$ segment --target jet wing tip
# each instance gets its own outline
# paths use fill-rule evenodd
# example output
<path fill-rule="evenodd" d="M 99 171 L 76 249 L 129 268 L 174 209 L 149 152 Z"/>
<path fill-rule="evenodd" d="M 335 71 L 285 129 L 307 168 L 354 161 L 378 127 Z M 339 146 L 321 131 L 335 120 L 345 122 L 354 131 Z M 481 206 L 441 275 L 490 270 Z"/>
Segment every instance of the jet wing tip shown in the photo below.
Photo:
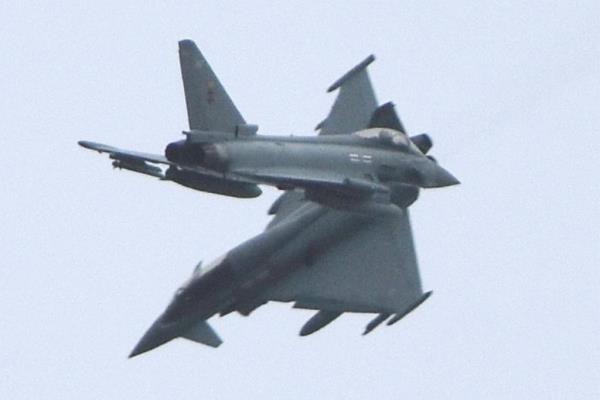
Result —
<path fill-rule="evenodd" d="M 115 150 L 113 147 L 95 142 L 83 140 L 81 140 L 77 142 L 79 146 L 88 149 L 101 152 L 111 152 Z"/>
<path fill-rule="evenodd" d="M 433 293 L 433 291 L 428 291 L 422 295 L 419 299 L 409 306 L 404 310 L 394 315 L 385 325 L 389 326 L 393 325 L 410 313 L 430 297 Z"/>
<path fill-rule="evenodd" d="M 197 48 L 197 47 L 194 41 L 190 39 L 183 39 L 178 42 L 179 46 L 180 49 L 185 50 L 190 49 Z"/>
<path fill-rule="evenodd" d="M 79 146 L 90 149 L 93 149 L 95 144 L 95 143 L 83 140 L 81 140 L 77 142 Z"/>
<path fill-rule="evenodd" d="M 332 92 L 339 88 L 351 78 L 355 75 L 363 70 L 375 60 L 375 55 L 371 54 L 350 70 L 330 86 L 327 90 L 327 92 Z"/>

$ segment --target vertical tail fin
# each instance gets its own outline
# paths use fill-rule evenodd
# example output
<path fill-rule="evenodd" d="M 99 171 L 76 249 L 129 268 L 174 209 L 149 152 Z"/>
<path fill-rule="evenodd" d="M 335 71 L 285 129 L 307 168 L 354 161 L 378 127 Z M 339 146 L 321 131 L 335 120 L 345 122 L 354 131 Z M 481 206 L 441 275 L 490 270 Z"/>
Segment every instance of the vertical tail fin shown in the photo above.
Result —
<path fill-rule="evenodd" d="M 212 130 L 226 132 L 236 132 L 236 126 L 246 124 L 243 118 L 194 42 L 190 40 L 181 40 L 179 44 L 179 55 L 190 129 L 205 130 Z"/>

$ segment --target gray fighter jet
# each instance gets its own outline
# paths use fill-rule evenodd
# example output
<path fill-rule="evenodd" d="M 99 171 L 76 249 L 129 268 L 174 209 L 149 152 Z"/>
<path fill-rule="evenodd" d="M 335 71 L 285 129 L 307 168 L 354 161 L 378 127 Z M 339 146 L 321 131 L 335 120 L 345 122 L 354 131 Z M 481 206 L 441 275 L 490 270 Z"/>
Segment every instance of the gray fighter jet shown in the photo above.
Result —
<path fill-rule="evenodd" d="M 454 185 L 460 182 L 427 154 L 432 146 L 431 139 L 425 134 L 409 137 L 391 102 L 378 106 L 366 68 L 375 58 L 370 56 L 350 70 L 327 90 L 340 91 L 329 114 L 317 127 L 319 136 L 293 137 L 257 135 L 258 126 L 246 123 L 193 41 L 183 39 L 178 46 L 190 129 L 183 132 L 186 139 L 168 144 L 164 156 L 131 151 L 87 141 L 78 142 L 81 146 L 109 154 L 114 167 L 134 171 L 202 191 L 243 198 L 252 198 L 261 195 L 260 185 L 271 185 L 285 191 L 270 208 L 269 214 L 274 216 L 264 232 L 236 247 L 206 266 L 197 265 L 190 277 L 176 292 L 172 301 L 135 347 L 130 356 L 139 355 L 180 336 L 215 348 L 223 343 L 206 321 L 217 314 L 222 316 L 235 311 L 245 316 L 269 301 L 294 302 L 294 307 L 318 311 L 299 331 L 302 336 L 314 333 L 345 312 L 378 314 L 365 328 L 365 335 L 385 321 L 391 326 L 424 301 L 432 292 L 424 293 L 420 281 L 407 209 L 418 197 L 420 189 Z"/>

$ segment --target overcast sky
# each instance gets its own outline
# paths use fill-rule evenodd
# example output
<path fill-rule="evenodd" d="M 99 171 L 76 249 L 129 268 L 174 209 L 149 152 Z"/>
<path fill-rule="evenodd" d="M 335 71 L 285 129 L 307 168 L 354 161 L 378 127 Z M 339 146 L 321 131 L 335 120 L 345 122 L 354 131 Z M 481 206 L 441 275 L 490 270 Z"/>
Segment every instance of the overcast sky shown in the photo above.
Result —
<path fill-rule="evenodd" d="M 425 2 L 277 2 L 179 2 L 177 7 L 161 4 L 107 2 L 3 2 L 0 6 L 0 165 L 3 171 L 0 222 L 0 399 L 258 398 L 433 399 L 588 399 L 600 397 L 600 174 L 600 6 L 598 2 Z M 289 304 L 268 304 L 248 318 L 232 315 L 211 322 L 226 343 L 216 350 L 180 339 L 130 361 L 127 355 L 198 261 L 212 259 L 262 230 L 268 221 L 266 210 L 278 193 L 268 188 L 258 200 L 240 200 L 205 194 L 132 173 L 113 171 L 107 158 L 77 147 L 76 140 L 85 139 L 162 154 L 166 142 L 179 140 L 187 121 L 177 53 L 177 40 L 195 39 L 247 121 L 259 124 L 261 134 L 308 134 L 327 113 L 334 97 L 324 91 L 337 77 L 372 52 L 378 59 L 369 69 L 380 103 L 393 100 L 410 133 L 429 132 L 436 143 L 431 153 L 463 182 L 461 186 L 425 191 L 411 210 L 424 289 L 435 291 L 431 299 L 400 323 L 360 336 L 371 316 L 346 315 L 313 336 L 301 338 L 296 334 L 312 312 L 291 309 Z"/>

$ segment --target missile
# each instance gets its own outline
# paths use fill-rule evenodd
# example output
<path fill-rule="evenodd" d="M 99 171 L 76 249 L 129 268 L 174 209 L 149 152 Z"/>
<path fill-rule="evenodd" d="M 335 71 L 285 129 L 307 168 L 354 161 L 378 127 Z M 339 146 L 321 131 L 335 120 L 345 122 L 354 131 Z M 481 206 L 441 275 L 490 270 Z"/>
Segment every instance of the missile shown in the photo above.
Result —
<path fill-rule="evenodd" d="M 164 176 L 162 169 L 156 166 L 148 164 L 144 161 L 124 159 L 118 158 L 114 156 L 111 156 L 114 160 L 112 164 L 114 168 L 130 170 L 136 172 L 162 179 Z"/>
<path fill-rule="evenodd" d="M 300 336 L 306 336 L 311 334 L 319 330 L 325 326 L 330 323 L 343 313 L 336 311 L 321 310 L 315 314 L 312 318 L 308 320 L 302 328 L 300 332 Z"/>
<path fill-rule="evenodd" d="M 363 331 L 363 335 L 367 335 L 369 333 L 377 327 L 387 319 L 391 314 L 387 313 L 381 313 L 370 322 L 369 323 L 366 327 L 364 333 Z"/>
<path fill-rule="evenodd" d="M 419 300 L 410 306 L 404 311 L 401 313 L 396 314 L 393 318 L 388 321 L 387 324 L 389 326 L 393 325 L 416 308 L 426 300 L 429 298 L 433 291 L 429 291 L 424 294 Z"/>

